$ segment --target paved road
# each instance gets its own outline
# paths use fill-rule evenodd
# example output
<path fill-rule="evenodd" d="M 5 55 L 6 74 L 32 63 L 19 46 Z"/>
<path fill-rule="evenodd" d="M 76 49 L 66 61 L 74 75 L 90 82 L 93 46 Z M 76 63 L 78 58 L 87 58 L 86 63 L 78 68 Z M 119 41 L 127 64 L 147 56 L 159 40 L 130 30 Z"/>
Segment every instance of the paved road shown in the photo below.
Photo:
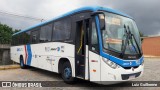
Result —
<path fill-rule="evenodd" d="M 55 73 L 42 70 L 34 68 L 29 68 L 31 69 L 21 69 L 5 70 L 1 70 L 0 73 L 0 81 L 61 81 L 60 85 L 61 84 L 66 85 L 62 80 L 60 76 L 59 75 Z M 30 89 L 37 90 L 52 90 L 78 90 L 80 89 L 89 90 L 106 89 L 111 90 L 109 89 L 120 90 L 138 90 L 147 90 L 160 90 L 160 88 L 149 88 L 145 87 L 145 88 L 139 87 L 135 88 L 131 87 L 102 87 L 98 85 L 96 85 L 98 87 L 85 87 L 91 85 L 95 85 L 95 84 L 89 82 L 85 82 L 85 85 L 80 84 L 82 83 L 78 83 L 75 85 L 71 85 L 71 87 L 61 87 L 43 88 L 14 88 L 11 90 L 26 90 Z M 141 77 L 135 80 L 136 81 L 160 81 L 160 59 L 156 58 L 158 59 L 145 59 L 145 71 L 143 77 Z M 10 88 L 0 88 L 0 90 L 2 89 L 6 90 L 10 90 Z M 118 84 L 120 85 L 124 85 L 128 83 L 122 83 L 124 84 Z"/>

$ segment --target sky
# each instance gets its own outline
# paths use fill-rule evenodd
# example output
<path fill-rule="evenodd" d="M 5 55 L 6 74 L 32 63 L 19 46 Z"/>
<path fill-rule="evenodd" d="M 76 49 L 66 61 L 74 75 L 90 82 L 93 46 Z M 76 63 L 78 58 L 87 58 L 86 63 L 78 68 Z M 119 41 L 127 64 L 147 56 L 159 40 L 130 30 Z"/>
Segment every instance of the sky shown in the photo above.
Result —
<path fill-rule="evenodd" d="M 68 12 L 81 7 L 90 6 L 99 6 L 111 8 L 122 12 L 127 14 L 134 18 L 140 31 L 145 35 L 160 35 L 160 11 L 157 9 L 160 9 L 160 4 L 159 6 L 160 0 L 0 0 L 0 12 L 4 12 L 21 15 L 29 16 L 37 18 L 44 19 L 43 21 L 51 19 Z M 37 24 L 41 22 L 41 20 L 36 20 L 25 18 L 8 15 L 6 14 L 0 13 L 0 23 L 6 24 L 14 28 L 15 29 L 24 29 L 32 26 Z"/>

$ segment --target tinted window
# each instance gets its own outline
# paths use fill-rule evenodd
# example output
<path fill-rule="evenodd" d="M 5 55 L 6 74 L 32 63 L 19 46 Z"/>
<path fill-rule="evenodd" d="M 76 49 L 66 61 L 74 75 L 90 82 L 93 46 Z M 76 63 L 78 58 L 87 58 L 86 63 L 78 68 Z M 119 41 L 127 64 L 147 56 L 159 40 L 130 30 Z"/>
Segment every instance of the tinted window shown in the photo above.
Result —
<path fill-rule="evenodd" d="M 24 42 L 24 33 L 23 33 L 19 35 L 19 45 L 22 45 Z"/>
<path fill-rule="evenodd" d="M 14 35 L 14 41 L 15 45 L 19 45 L 19 39 L 17 34 L 15 37 Z"/>
<path fill-rule="evenodd" d="M 31 40 L 33 44 L 38 43 L 39 39 L 39 34 L 38 30 L 34 30 L 33 32 L 32 30 L 32 39 Z"/>
<path fill-rule="evenodd" d="M 43 26 L 42 25 L 40 32 L 40 42 L 46 42 L 51 41 L 52 28 L 52 24 L 47 25 Z"/>
<path fill-rule="evenodd" d="M 12 40 L 11 45 L 15 45 L 16 41 L 15 43 L 15 36 L 12 36 Z"/>
<path fill-rule="evenodd" d="M 94 51 L 98 51 L 98 40 L 96 26 L 95 21 L 92 21 L 92 25 L 91 38 L 91 49 Z"/>
<path fill-rule="evenodd" d="M 12 37 L 12 45 L 22 45 L 30 43 L 30 31 L 26 32 L 16 35 Z"/>
<path fill-rule="evenodd" d="M 17 42 L 16 40 L 18 46 L 19 45 L 20 45 L 21 40 L 20 35 L 17 35 Z"/>
<path fill-rule="evenodd" d="M 22 44 L 26 44 L 30 43 L 30 38 L 31 32 L 29 30 L 27 33 L 26 31 L 23 35 L 24 39 L 24 43 Z"/>
<path fill-rule="evenodd" d="M 71 26 L 71 22 L 70 18 L 65 18 L 67 19 L 64 19 L 54 22 L 53 33 L 53 37 L 52 35 L 53 39 L 52 38 L 53 41 L 58 40 L 65 40 L 70 38 Z"/>

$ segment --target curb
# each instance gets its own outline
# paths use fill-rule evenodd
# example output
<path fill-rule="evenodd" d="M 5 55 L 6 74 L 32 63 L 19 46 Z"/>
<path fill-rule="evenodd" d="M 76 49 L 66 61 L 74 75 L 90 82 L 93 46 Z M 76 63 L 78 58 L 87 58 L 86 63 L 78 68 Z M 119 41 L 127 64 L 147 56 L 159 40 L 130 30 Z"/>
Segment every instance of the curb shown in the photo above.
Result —
<path fill-rule="evenodd" d="M 5 70 L 12 69 L 16 69 L 20 68 L 20 65 L 2 65 L 4 66 L 0 66 L 0 70 Z"/>
<path fill-rule="evenodd" d="M 148 55 L 144 55 L 144 58 L 160 58 L 160 56 L 154 56 Z"/>

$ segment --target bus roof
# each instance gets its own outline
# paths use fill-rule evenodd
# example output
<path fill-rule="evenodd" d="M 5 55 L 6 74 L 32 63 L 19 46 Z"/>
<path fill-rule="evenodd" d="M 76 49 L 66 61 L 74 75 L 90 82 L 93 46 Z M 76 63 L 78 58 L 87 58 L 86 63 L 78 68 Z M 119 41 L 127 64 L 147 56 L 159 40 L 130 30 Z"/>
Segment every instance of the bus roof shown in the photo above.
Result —
<path fill-rule="evenodd" d="M 99 10 L 101 10 L 113 13 L 118 14 L 129 18 L 133 18 L 128 15 L 124 13 L 120 12 L 119 11 L 108 8 L 96 6 L 91 6 L 89 7 L 83 7 L 69 12 L 60 16 L 48 21 L 44 22 L 41 23 L 26 29 L 20 31 L 14 34 L 13 35 L 13 36 L 19 34 L 20 33 L 24 33 L 22 32 L 28 31 L 34 28 L 45 24 L 52 21 L 56 20 L 60 18 L 62 18 L 66 16 L 68 16 L 81 11 L 86 11 L 86 10 L 95 12 Z"/>

